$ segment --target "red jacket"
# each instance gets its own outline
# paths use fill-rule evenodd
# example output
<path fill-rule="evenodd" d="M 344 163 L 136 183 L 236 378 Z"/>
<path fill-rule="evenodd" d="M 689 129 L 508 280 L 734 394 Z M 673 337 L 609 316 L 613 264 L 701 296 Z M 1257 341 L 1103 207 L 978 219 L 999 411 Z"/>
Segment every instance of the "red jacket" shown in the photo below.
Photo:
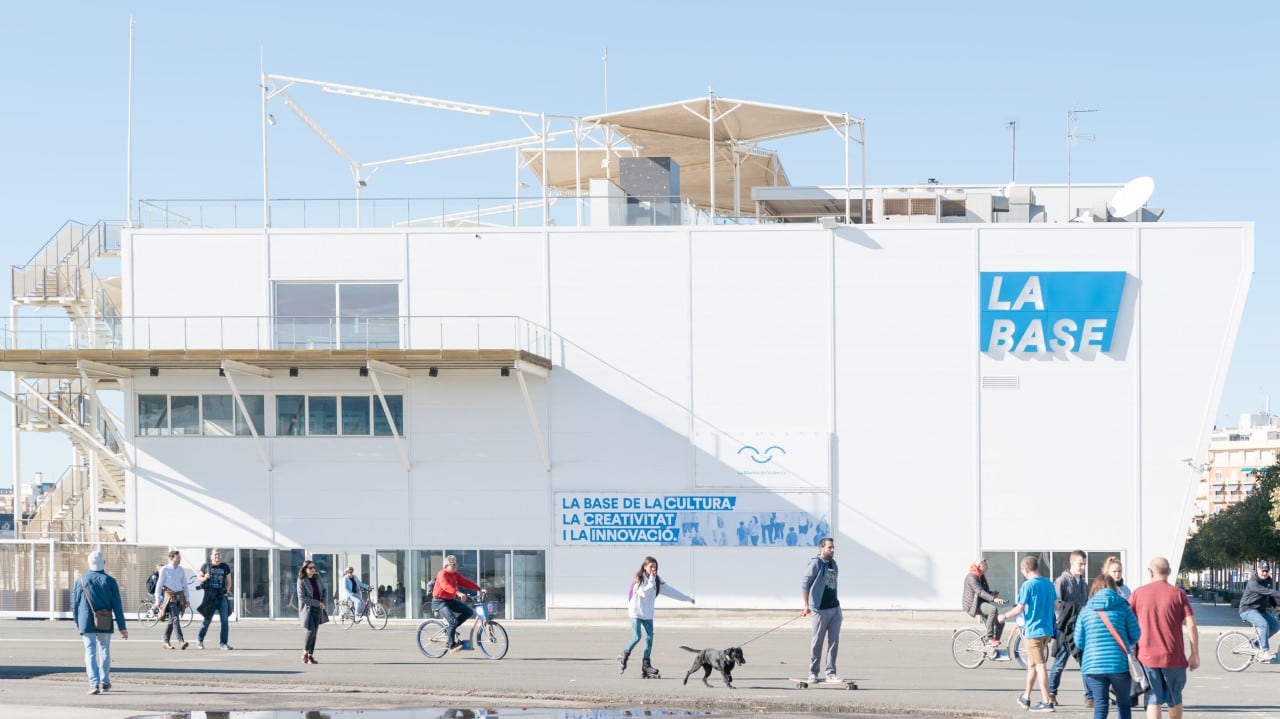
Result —
<path fill-rule="evenodd" d="M 478 585 L 457 572 L 450 572 L 442 569 L 436 576 L 432 596 L 444 600 L 451 600 L 456 598 L 459 587 L 477 592 L 481 589 Z"/>

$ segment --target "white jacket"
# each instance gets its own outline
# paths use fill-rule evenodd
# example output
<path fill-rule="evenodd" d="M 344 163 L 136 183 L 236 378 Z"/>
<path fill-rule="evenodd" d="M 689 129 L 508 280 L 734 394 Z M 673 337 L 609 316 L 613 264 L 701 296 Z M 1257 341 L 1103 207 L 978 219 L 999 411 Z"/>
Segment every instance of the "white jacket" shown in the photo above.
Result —
<path fill-rule="evenodd" d="M 658 593 L 681 601 L 692 602 L 693 598 L 684 594 L 665 581 L 661 582 L 660 591 L 656 587 L 656 582 L 653 576 L 646 574 L 640 584 L 633 584 L 628 605 L 628 617 L 649 620 L 653 619 L 655 601 Z"/>

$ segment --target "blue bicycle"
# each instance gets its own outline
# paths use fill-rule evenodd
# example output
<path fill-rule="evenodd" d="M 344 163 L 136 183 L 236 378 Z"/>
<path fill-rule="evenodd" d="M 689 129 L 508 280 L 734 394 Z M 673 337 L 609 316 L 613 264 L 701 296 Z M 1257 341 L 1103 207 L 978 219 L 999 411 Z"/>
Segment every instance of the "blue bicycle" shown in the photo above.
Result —
<path fill-rule="evenodd" d="M 488 659 L 499 660 L 505 656 L 509 648 L 508 632 L 492 617 L 500 613 L 499 601 L 483 601 L 484 596 L 483 591 L 480 595 L 481 602 L 471 605 L 475 613 L 468 641 L 463 648 L 478 648 Z M 418 628 L 417 635 L 418 649 L 428 658 L 440 658 L 448 652 L 448 622 L 438 617 L 437 611 L 437 617 L 423 621 Z"/>

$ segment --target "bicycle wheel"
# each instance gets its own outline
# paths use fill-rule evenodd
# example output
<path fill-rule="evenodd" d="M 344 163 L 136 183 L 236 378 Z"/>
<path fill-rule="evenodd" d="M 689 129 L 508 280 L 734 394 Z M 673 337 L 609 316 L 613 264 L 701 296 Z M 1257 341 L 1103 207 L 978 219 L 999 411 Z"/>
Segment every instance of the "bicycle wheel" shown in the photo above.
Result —
<path fill-rule="evenodd" d="M 986 660 L 982 634 L 973 628 L 963 628 L 953 632 L 951 649 L 953 658 L 957 664 L 966 669 L 972 669 L 981 665 Z"/>
<path fill-rule="evenodd" d="M 139 623 L 144 624 L 149 627 L 153 627 L 158 623 L 159 617 L 152 602 L 144 600 L 140 603 L 137 618 Z"/>
<path fill-rule="evenodd" d="M 190 626 L 194 617 L 194 610 L 189 603 L 182 614 L 181 623 L 184 628 Z"/>
<path fill-rule="evenodd" d="M 1253 661 L 1256 651 L 1252 639 L 1242 631 L 1230 631 L 1221 635 L 1216 646 L 1215 655 L 1218 662 L 1223 669 L 1230 672 L 1239 672 L 1245 670 Z"/>
<path fill-rule="evenodd" d="M 380 630 L 386 626 L 388 617 L 386 610 L 380 604 L 374 603 L 369 608 L 364 617 L 371 629 Z"/>
<path fill-rule="evenodd" d="M 1016 630 L 1014 635 L 1009 644 L 1009 652 L 1023 670 L 1028 666 L 1028 651 L 1024 636 L 1020 630 Z"/>
<path fill-rule="evenodd" d="M 509 648 L 509 642 L 506 630 L 495 621 L 488 621 L 477 626 L 472 635 L 472 647 L 477 646 L 489 659 L 500 660 L 505 656 Z"/>
<path fill-rule="evenodd" d="M 447 633 L 448 625 L 440 619 L 429 619 L 419 625 L 417 633 L 417 644 L 421 653 L 430 658 L 440 658 L 448 651 L 447 640 Z"/>
<path fill-rule="evenodd" d="M 337 610 L 339 624 L 344 629 L 350 629 L 355 623 L 354 607 L 349 603 L 343 602 L 338 605 Z"/>

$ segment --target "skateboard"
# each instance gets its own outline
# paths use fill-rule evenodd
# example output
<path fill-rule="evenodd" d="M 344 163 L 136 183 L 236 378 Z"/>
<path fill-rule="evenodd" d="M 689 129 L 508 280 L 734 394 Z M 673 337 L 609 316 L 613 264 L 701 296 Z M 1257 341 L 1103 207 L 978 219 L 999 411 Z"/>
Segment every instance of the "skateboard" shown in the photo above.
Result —
<path fill-rule="evenodd" d="M 816 687 L 820 687 L 839 688 L 849 690 L 856 690 L 859 688 L 856 681 L 847 679 L 837 682 L 820 681 L 813 684 Z M 804 689 L 810 687 L 811 683 L 807 678 L 791 678 L 790 681 L 794 682 L 798 688 Z"/>

